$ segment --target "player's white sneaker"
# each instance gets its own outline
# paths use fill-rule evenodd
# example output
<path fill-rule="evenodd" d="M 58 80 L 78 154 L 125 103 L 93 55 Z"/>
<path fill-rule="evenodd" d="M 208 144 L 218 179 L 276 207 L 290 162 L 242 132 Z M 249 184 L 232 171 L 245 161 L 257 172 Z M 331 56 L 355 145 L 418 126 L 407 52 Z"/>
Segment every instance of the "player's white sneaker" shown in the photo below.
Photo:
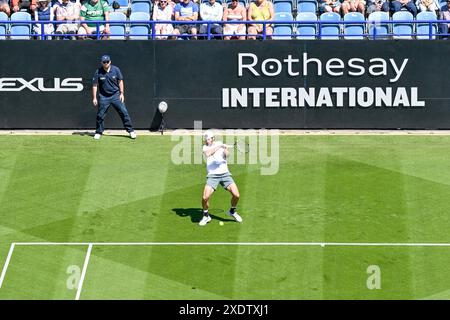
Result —
<path fill-rule="evenodd" d="M 97 133 L 95 133 L 94 138 L 95 140 L 99 140 L 101 138 L 101 134 Z"/>
<path fill-rule="evenodd" d="M 236 212 L 233 214 L 230 212 L 228 212 L 229 215 L 233 217 L 236 221 L 241 223 L 243 221 L 240 215 Z"/>
<path fill-rule="evenodd" d="M 203 217 L 199 223 L 200 226 L 204 226 L 211 221 L 211 217 L 209 215 L 207 216 L 203 216 Z"/>
<path fill-rule="evenodd" d="M 129 132 L 130 138 L 132 139 L 136 139 L 137 135 L 134 131 L 130 131 L 132 132 Z"/>

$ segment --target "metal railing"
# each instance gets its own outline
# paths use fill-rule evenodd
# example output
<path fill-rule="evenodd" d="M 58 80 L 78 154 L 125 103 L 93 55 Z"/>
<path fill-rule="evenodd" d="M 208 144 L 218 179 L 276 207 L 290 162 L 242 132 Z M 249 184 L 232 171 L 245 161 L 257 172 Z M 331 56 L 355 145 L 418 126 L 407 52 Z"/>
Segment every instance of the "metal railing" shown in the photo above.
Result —
<path fill-rule="evenodd" d="M 399 20 L 332 21 L 293 21 L 289 20 L 283 21 L 170 21 L 137 20 L 117 21 L 73 21 L 69 23 L 65 21 L 20 21 L 0 20 L 0 28 L 4 27 L 7 32 L 0 33 L 0 37 L 19 39 L 37 37 L 41 39 L 67 37 L 86 37 L 98 39 L 105 37 L 112 39 L 123 37 L 123 39 L 141 39 L 145 38 L 155 40 L 161 37 L 185 38 L 200 37 L 210 40 L 217 37 L 247 37 L 251 36 L 262 40 L 283 38 L 298 39 L 310 38 L 315 39 L 357 38 L 374 39 L 399 39 L 407 37 L 421 39 L 435 39 L 439 37 L 450 37 L 447 27 L 445 32 L 440 32 L 440 26 L 450 24 L 450 20 L 415 20 L 411 21 Z M 68 34 L 46 33 L 43 25 L 50 24 L 57 26 L 61 24 L 77 24 L 80 28 L 82 23 L 95 24 L 95 32 L 91 34 Z M 156 28 L 158 24 L 184 25 L 193 25 L 197 27 L 206 24 L 206 33 L 188 34 L 156 34 Z M 248 26 L 258 24 L 262 25 L 262 32 L 258 34 L 251 34 L 247 32 L 243 34 L 212 33 L 211 29 L 212 25 L 222 25 L 241 24 Z M 123 26 L 124 32 L 105 34 L 100 31 L 101 26 L 106 24 Z M 268 27 L 291 26 L 291 33 L 281 34 L 276 32 L 272 35 L 267 33 Z M 8 32 L 13 26 L 28 26 L 30 32 L 21 34 Z M 363 32 L 355 34 L 345 33 L 345 26 L 357 26 L 362 28 Z M 302 25 L 314 26 L 315 34 L 299 34 Z M 398 26 L 411 26 L 411 33 L 396 33 L 394 29 Z M 135 34 L 130 31 L 135 26 L 147 27 L 148 32 Z M 339 30 L 332 34 L 324 33 L 323 27 L 334 26 Z M 417 32 L 418 26 L 427 26 L 426 33 Z M 40 25 L 40 33 L 33 32 L 33 26 Z M 385 32 L 380 34 L 381 27 Z"/>

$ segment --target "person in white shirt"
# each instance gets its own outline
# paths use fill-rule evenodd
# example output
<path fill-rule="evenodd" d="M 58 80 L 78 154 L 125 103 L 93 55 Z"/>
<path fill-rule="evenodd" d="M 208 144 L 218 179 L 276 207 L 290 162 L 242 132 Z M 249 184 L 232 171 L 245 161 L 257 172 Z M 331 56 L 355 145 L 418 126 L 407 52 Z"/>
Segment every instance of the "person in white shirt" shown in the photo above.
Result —
<path fill-rule="evenodd" d="M 219 141 L 215 142 L 214 134 L 211 130 L 205 131 L 204 138 L 205 144 L 203 147 L 203 153 L 206 159 L 207 173 L 207 181 L 204 188 L 202 200 L 203 216 L 199 224 L 200 226 L 204 226 L 212 220 L 208 212 L 209 208 L 209 200 L 211 196 L 217 188 L 219 184 L 225 189 L 230 192 L 232 196 L 231 201 L 231 207 L 228 213 L 231 216 L 238 222 L 242 222 L 242 219 L 236 210 L 237 205 L 240 196 L 238 188 L 232 177 L 227 165 L 227 156 L 229 155 L 228 146 Z"/>
<path fill-rule="evenodd" d="M 223 13 L 224 9 L 222 5 L 216 2 L 216 0 L 209 0 L 200 5 L 200 14 L 201 20 L 206 21 L 222 21 Z M 210 35 L 221 35 L 214 37 L 220 38 L 223 33 L 223 29 L 221 24 L 215 23 L 210 25 Z M 200 27 L 200 34 L 204 34 L 204 37 L 207 37 L 208 29 L 208 25 L 203 23 Z"/>
<path fill-rule="evenodd" d="M 155 7 L 153 11 L 153 21 L 171 21 L 173 14 L 173 7 L 168 4 L 168 0 L 156 0 L 155 3 Z M 155 39 L 167 39 L 173 32 L 173 28 L 172 24 L 168 23 L 156 23 L 155 26 L 155 33 L 159 35 Z"/>

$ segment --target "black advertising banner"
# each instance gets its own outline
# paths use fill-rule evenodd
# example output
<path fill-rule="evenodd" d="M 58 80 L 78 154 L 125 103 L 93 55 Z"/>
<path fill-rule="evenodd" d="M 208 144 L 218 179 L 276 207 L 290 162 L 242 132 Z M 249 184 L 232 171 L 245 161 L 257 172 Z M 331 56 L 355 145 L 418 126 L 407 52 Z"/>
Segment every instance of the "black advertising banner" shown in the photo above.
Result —
<path fill-rule="evenodd" d="M 446 57 L 450 56 L 450 43 L 446 41 L 290 41 L 6 41 L 0 42 L 0 129 L 93 129 L 95 122 L 95 110 L 92 106 L 91 81 L 102 54 L 110 54 L 113 64 L 120 67 L 125 78 L 125 99 L 136 129 L 158 129 L 161 119 L 157 107 L 159 102 L 166 101 L 169 107 L 165 116 L 166 128 L 194 128 L 194 121 L 202 121 L 202 128 L 367 129 L 450 129 L 450 91 L 446 86 Z M 120 118 L 111 110 L 106 122 L 106 128 L 121 128 Z"/>

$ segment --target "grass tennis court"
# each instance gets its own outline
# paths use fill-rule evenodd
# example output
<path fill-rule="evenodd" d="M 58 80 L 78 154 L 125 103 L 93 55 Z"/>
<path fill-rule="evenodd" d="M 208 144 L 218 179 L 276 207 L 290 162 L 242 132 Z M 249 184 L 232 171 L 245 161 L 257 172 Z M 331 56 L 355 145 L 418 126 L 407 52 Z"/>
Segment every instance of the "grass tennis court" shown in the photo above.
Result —
<path fill-rule="evenodd" d="M 171 152 L 175 144 L 169 136 L 141 136 L 135 141 L 119 136 L 106 136 L 97 142 L 86 136 L 32 136 L 2 135 L 0 142 L 0 269 L 4 266 L 12 243 L 28 242 L 99 243 L 169 242 L 284 243 L 300 242 L 323 243 L 424 243 L 435 244 L 450 243 L 450 136 L 382 135 L 320 135 L 280 136 L 279 172 L 275 175 L 260 175 L 260 165 L 229 165 L 242 197 L 237 209 L 245 221 L 239 225 L 226 215 L 229 205 L 229 194 L 219 189 L 211 200 L 212 221 L 205 227 L 197 226 L 201 216 L 200 200 L 205 178 L 205 164 L 175 165 L 171 160 Z M 332 246 L 184 245 L 180 246 L 130 245 L 93 245 L 79 299 L 443 299 L 450 299 L 450 246 Z M 89 245 L 53 246 L 15 245 L 0 292 L 0 299 L 76 299 L 78 276 L 83 267 Z M 371 289 L 367 287 L 369 266 L 379 266 L 381 289 Z"/>

